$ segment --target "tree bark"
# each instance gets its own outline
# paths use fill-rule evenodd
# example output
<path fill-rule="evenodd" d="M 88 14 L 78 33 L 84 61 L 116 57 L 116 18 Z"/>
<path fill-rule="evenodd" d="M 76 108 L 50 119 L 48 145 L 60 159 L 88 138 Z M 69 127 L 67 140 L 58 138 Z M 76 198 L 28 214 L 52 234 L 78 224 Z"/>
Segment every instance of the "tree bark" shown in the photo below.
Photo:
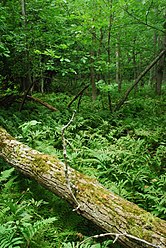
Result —
<path fill-rule="evenodd" d="M 75 207 L 77 212 L 97 225 L 102 229 L 107 232 L 120 234 L 117 241 L 125 247 L 131 248 L 152 247 L 157 247 L 164 248 L 166 243 L 166 222 L 154 216 L 130 202 L 116 195 L 101 185 L 98 181 L 83 174 L 69 167 L 68 169 L 71 186 L 76 199 L 79 204 L 79 208 L 74 204 L 76 203 L 71 194 L 71 190 L 66 182 L 65 171 L 65 165 L 55 156 L 46 155 L 36 151 L 16 140 L 2 128 L 0 128 L 0 157 L 2 157 L 10 164 L 25 175 L 35 180 L 49 190 L 65 199 L 74 207 Z M 147 242 L 142 243 L 141 239 Z M 133 236 L 137 237 L 136 240 Z"/>

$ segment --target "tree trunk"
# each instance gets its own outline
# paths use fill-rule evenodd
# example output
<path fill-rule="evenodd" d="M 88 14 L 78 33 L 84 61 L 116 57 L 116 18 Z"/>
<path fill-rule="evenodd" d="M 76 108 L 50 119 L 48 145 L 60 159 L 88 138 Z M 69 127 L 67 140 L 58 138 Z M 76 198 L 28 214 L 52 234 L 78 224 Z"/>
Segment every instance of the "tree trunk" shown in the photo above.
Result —
<path fill-rule="evenodd" d="M 157 95 L 161 95 L 161 91 L 163 79 L 165 67 L 165 61 L 166 63 L 165 58 L 166 56 L 164 55 L 159 61 L 157 66 L 156 69 L 156 85 L 155 90 Z M 161 44 L 162 49 L 166 49 L 166 21 L 165 21 L 163 26 L 164 30 L 164 36 L 160 39 L 159 40 L 159 41 Z M 166 18 L 166 12 L 164 15 L 164 18 Z"/>
<path fill-rule="evenodd" d="M 150 70 L 150 75 L 149 79 L 150 85 L 153 87 L 151 88 L 155 88 L 156 82 L 156 78 L 157 64 Z M 153 40 L 153 53 L 155 57 L 157 53 L 157 44 L 158 36 L 156 30 L 154 31 Z"/>
<path fill-rule="evenodd" d="M 163 80 L 163 76 L 165 61 L 165 56 L 163 56 L 158 63 L 157 69 L 156 72 L 156 80 L 155 91 L 157 95 L 161 95 L 161 89 Z"/>
<path fill-rule="evenodd" d="M 0 156 L 2 157 L 10 164 L 25 175 L 35 180 L 49 190 L 67 200 L 74 208 L 75 206 L 77 212 L 97 225 L 102 229 L 113 234 L 119 234 L 117 241 L 125 247 L 131 248 L 152 247 L 157 247 L 164 248 L 166 243 L 166 222 L 154 216 L 130 202 L 114 194 L 102 186 L 99 182 L 94 179 L 80 173 L 72 168 L 68 167 L 68 176 L 72 187 L 68 187 L 68 182 L 66 182 L 65 171 L 65 164 L 59 160 L 56 156 L 45 155 L 17 141 L 2 128 L 0 128 Z M 79 207 L 75 205 L 79 202 Z M 70 193 L 72 188 L 73 194 Z"/>
<path fill-rule="evenodd" d="M 25 71 L 25 75 L 22 81 L 22 89 L 23 91 L 27 91 L 30 86 L 32 83 L 31 71 L 30 66 L 30 61 L 29 50 L 29 46 L 27 40 L 27 23 L 26 6 L 26 2 L 25 0 L 21 0 L 21 11 L 23 23 L 22 28 L 23 26 L 23 31 L 25 36 L 24 47 L 25 45 L 24 50 L 24 66 L 26 73 Z"/>
<path fill-rule="evenodd" d="M 110 6 L 110 10 L 109 23 L 108 30 L 108 34 L 107 47 L 108 45 L 107 49 L 107 53 L 108 67 L 108 84 L 109 84 L 111 83 L 110 72 L 111 54 L 111 46 L 110 48 L 111 42 L 111 31 L 113 19 L 112 14 L 112 2 L 111 0 Z"/>
<path fill-rule="evenodd" d="M 116 82 L 118 86 L 118 91 L 121 92 L 122 84 L 121 75 L 120 56 L 121 52 L 120 43 L 120 31 L 117 35 L 116 51 Z"/>
<path fill-rule="evenodd" d="M 91 62 L 90 69 L 90 77 L 92 89 L 92 100 L 95 101 L 97 97 L 97 90 L 95 81 L 95 77 L 94 62 L 94 54 L 93 47 L 90 53 L 90 64 Z"/>
<path fill-rule="evenodd" d="M 111 83 L 110 71 L 111 57 L 111 32 L 113 21 L 113 14 L 112 10 L 113 4 L 112 0 L 109 1 L 110 12 L 109 19 L 108 32 L 107 49 L 107 55 L 108 59 L 107 57 L 108 63 L 108 85 L 112 84 Z M 108 92 L 108 103 L 110 112 L 112 112 L 112 102 L 110 92 Z"/>
<path fill-rule="evenodd" d="M 96 34 L 95 27 L 93 26 L 91 31 L 92 33 L 92 44 L 90 52 L 90 75 L 92 90 L 92 100 L 95 101 L 97 97 L 97 91 L 95 79 L 95 70 L 94 65 L 95 49 L 94 51 L 96 40 Z"/>

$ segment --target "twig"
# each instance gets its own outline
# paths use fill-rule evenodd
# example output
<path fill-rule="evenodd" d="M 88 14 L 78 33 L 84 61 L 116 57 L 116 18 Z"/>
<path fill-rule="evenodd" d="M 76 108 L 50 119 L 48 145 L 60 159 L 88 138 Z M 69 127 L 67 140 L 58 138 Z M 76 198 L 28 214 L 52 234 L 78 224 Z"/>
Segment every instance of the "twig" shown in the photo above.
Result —
<path fill-rule="evenodd" d="M 72 122 L 76 113 L 76 109 L 73 113 L 73 114 L 69 122 L 64 126 L 63 126 L 61 131 L 62 133 L 62 137 L 63 151 L 64 163 L 65 167 L 64 169 L 66 181 L 67 186 L 74 201 L 77 206 L 73 211 L 75 211 L 79 209 L 80 207 L 80 205 L 77 200 L 72 190 L 72 188 L 69 176 L 69 168 L 67 160 L 67 141 L 65 137 L 65 131 L 69 126 Z"/>
<path fill-rule="evenodd" d="M 114 244 L 118 239 L 120 236 L 124 236 L 128 238 L 133 239 L 145 244 L 150 246 L 153 247 L 157 248 L 161 248 L 161 246 L 152 244 L 153 243 L 150 243 L 145 240 L 139 238 L 135 236 L 125 233 L 119 233 L 121 234 L 115 233 L 106 233 L 102 234 L 96 235 L 86 238 L 88 239 L 83 240 L 79 245 L 79 246 L 86 242 L 87 240 L 95 238 L 99 238 L 109 236 L 115 236 L 115 239 L 113 241 Z"/>

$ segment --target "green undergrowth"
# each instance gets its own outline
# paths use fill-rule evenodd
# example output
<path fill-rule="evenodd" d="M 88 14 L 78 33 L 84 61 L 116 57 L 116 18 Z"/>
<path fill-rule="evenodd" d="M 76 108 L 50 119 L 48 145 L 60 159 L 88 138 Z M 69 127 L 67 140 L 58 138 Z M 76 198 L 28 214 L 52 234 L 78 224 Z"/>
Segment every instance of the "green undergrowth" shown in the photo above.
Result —
<path fill-rule="evenodd" d="M 165 100 L 164 96 L 157 97 L 145 92 L 140 92 L 135 95 L 131 95 L 129 99 L 125 104 L 122 109 L 115 113 L 110 113 L 108 106 L 106 95 L 99 96 L 95 102 L 92 102 L 90 97 L 84 95 L 78 110 L 78 103 L 76 100 L 69 110 L 66 105 L 71 101 L 72 97 L 64 94 L 36 94 L 36 96 L 56 107 L 58 111 L 52 112 L 46 108 L 36 103 L 26 102 L 21 112 L 18 111 L 18 103 L 14 103 L 9 109 L 2 108 L 0 111 L 0 125 L 7 129 L 8 132 L 24 143 L 44 153 L 58 155 L 61 160 L 63 160 L 63 154 L 61 132 L 62 127 L 69 122 L 74 110 L 77 110 L 74 120 L 65 132 L 65 136 L 67 140 L 67 155 L 70 166 L 86 174 L 96 178 L 104 185 L 117 194 L 137 204 L 146 210 L 161 218 L 166 219 L 166 133 Z M 74 213 L 69 205 L 64 201 L 53 195 L 36 183 L 26 178 L 8 166 L 5 162 L 0 160 L 1 170 L 0 185 L 1 189 L 0 204 L 0 247 L 34 247 L 87 248 L 91 247 L 95 248 L 118 247 L 116 244 L 112 245 L 109 239 L 105 239 L 89 240 L 81 245 L 80 242 L 87 237 L 102 232 L 86 220 Z"/>

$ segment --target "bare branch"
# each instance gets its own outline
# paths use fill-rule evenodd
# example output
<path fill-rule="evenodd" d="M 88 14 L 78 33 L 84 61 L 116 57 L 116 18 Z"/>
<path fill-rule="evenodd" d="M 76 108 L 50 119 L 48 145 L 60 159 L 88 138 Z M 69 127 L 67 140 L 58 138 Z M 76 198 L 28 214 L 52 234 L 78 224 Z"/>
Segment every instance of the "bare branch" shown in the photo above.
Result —
<path fill-rule="evenodd" d="M 120 236 L 124 236 L 128 238 L 133 239 L 147 245 L 151 247 L 160 248 L 162 247 L 158 245 L 155 245 L 144 240 L 132 235 L 125 233 L 105 233 L 103 234 L 95 235 L 87 238 L 80 243 L 80 245 L 84 243 L 90 239 L 96 238 L 95 239 L 104 237 L 109 236 L 115 236 L 115 240 L 114 238 L 113 243 L 115 243 L 118 239 Z"/>
<path fill-rule="evenodd" d="M 67 186 L 73 199 L 77 206 L 74 210 L 75 211 L 79 209 L 80 207 L 80 205 L 77 200 L 74 194 L 72 189 L 73 187 L 70 181 L 69 172 L 69 168 L 67 160 L 67 142 L 65 136 L 65 131 L 70 125 L 74 119 L 75 113 L 76 115 L 76 109 L 73 113 L 72 117 L 71 118 L 68 123 L 64 126 L 63 126 L 61 131 L 62 135 L 63 150 L 64 164 L 64 169 L 66 181 Z"/>

